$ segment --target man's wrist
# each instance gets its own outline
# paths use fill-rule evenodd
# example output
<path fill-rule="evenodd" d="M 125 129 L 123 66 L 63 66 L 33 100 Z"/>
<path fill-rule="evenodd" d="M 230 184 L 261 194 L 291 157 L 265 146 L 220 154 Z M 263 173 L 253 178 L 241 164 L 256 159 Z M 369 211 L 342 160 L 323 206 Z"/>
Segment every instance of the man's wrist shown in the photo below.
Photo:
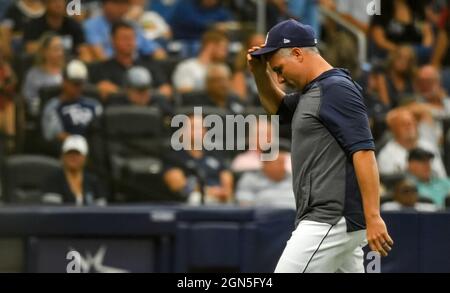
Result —
<path fill-rule="evenodd" d="M 366 222 L 368 222 L 379 219 L 381 216 L 379 212 L 370 212 L 372 213 L 365 214 L 365 218 Z"/>

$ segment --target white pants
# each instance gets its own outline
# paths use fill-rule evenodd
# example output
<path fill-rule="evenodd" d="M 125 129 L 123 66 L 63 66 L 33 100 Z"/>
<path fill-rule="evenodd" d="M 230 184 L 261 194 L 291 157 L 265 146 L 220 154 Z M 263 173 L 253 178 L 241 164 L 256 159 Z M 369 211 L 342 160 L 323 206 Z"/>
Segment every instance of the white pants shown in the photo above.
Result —
<path fill-rule="evenodd" d="M 346 273 L 364 273 L 363 254 L 362 248 L 367 244 L 366 237 L 366 230 L 362 230 L 348 233 L 347 231 L 345 218 L 344 217 L 335 225 L 310 221 L 301 221 L 289 240 L 275 270 L 275 273 L 333 273 L 337 272 Z"/>

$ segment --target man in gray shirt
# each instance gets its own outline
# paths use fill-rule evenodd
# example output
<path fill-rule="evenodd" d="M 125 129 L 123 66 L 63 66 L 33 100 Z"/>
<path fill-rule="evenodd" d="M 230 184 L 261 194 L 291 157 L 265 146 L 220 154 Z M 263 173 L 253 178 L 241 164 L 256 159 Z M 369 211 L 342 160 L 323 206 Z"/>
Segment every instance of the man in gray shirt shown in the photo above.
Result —
<path fill-rule="evenodd" d="M 380 215 L 379 198 L 379 176 L 374 151 L 374 144 L 360 87 L 351 78 L 346 70 L 336 69 L 323 59 L 316 47 L 317 40 L 311 27 L 291 19 L 278 24 L 271 29 L 267 36 L 266 44 L 250 49 L 247 58 L 258 88 L 261 102 L 268 113 L 273 114 L 278 113 L 281 123 L 290 123 L 292 128 L 292 157 L 293 185 L 297 208 L 296 229 L 289 240 L 276 268 L 275 272 L 364 272 L 362 247 L 366 244 L 366 238 L 372 250 L 377 251 L 384 256 L 390 251 L 393 242 Z M 268 66 L 276 73 L 279 83 L 286 83 L 297 89 L 297 93 L 287 95 L 279 88 L 271 77 Z"/>
<path fill-rule="evenodd" d="M 276 160 L 270 161 L 264 161 L 262 165 L 262 169 L 258 171 L 251 171 L 244 173 L 238 183 L 236 193 L 236 198 L 240 206 L 274 207 L 280 208 L 295 209 L 295 203 L 294 194 L 292 188 L 292 175 L 286 170 L 285 165 L 287 154 L 286 152 L 280 152 Z"/>

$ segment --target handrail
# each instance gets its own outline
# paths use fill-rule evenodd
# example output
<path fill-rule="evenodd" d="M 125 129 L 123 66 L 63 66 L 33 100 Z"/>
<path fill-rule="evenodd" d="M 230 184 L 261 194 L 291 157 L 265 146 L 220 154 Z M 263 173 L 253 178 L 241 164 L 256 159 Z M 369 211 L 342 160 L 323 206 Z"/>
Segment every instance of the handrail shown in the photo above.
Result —
<path fill-rule="evenodd" d="M 266 24 L 267 20 L 266 19 L 266 15 L 267 5 L 266 0 L 256 0 L 257 12 L 257 20 L 256 24 L 257 28 L 256 28 L 258 33 L 261 34 L 266 34 Z"/>
<path fill-rule="evenodd" d="M 328 17 L 346 29 L 351 33 L 357 38 L 358 46 L 358 59 L 361 66 L 365 64 L 367 60 L 367 41 L 366 34 L 354 25 L 352 24 L 337 13 L 329 9 L 324 7 L 320 7 L 319 10 L 322 15 Z"/>

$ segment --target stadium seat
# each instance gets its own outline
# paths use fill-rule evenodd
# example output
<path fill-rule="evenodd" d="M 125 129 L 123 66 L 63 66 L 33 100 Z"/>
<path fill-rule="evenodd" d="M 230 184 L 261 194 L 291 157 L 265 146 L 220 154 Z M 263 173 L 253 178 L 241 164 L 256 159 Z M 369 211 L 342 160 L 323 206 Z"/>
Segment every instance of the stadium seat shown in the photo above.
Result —
<path fill-rule="evenodd" d="M 158 108 L 152 107 L 122 106 L 113 107 L 107 108 L 103 116 L 100 120 L 102 133 L 95 135 L 97 143 L 96 146 L 103 147 L 103 154 L 106 154 L 105 159 L 112 176 L 113 188 L 117 193 L 116 199 L 120 201 L 144 201 L 167 200 L 167 192 L 162 180 L 162 168 L 163 164 L 160 159 L 165 151 L 164 148 L 167 138 L 163 137 L 163 123 L 162 116 Z"/>
<path fill-rule="evenodd" d="M 391 193 L 387 194 L 383 196 L 380 197 L 380 205 L 385 204 L 383 203 L 394 201 L 394 200 Z"/>
<path fill-rule="evenodd" d="M 256 115 L 267 115 L 267 113 L 264 109 L 263 107 L 257 106 L 249 106 L 245 108 L 244 114 L 247 115 L 251 114 Z"/>
<path fill-rule="evenodd" d="M 161 113 L 158 108 L 154 107 L 120 106 L 107 108 L 104 114 L 104 127 L 107 139 L 110 143 L 119 144 L 121 151 L 131 155 L 135 155 L 150 154 L 159 155 L 161 150 L 160 147 L 162 142 L 163 128 L 163 122 Z"/>
<path fill-rule="evenodd" d="M 28 70 L 32 67 L 34 62 L 35 56 L 24 53 L 20 53 L 22 54 L 16 54 L 13 59 L 11 64 L 14 69 L 17 76 L 19 88 L 20 88 L 26 77 Z"/>
<path fill-rule="evenodd" d="M 419 196 L 418 201 L 418 202 L 423 203 L 433 204 L 434 202 L 434 201 L 428 198 L 422 197 Z"/>
<path fill-rule="evenodd" d="M 116 198 L 120 201 L 133 202 L 169 202 L 178 200 L 165 186 L 163 183 L 163 162 L 161 159 L 154 157 L 140 157 L 124 159 L 121 163 L 119 158 L 115 157 L 113 160 L 119 169 L 121 178 L 115 181 L 119 184 L 119 193 Z"/>
<path fill-rule="evenodd" d="M 210 106 L 202 106 L 202 114 L 205 115 L 215 114 L 225 118 L 226 115 L 230 115 L 231 113 L 227 110 L 221 108 Z M 185 115 L 189 115 L 194 114 L 194 107 L 191 105 L 189 105 L 184 106 L 176 107 L 175 114 Z"/>
<path fill-rule="evenodd" d="M 62 90 L 61 86 L 44 86 L 39 89 L 40 109 L 40 114 L 49 100 L 56 97 L 60 95 Z"/>
<path fill-rule="evenodd" d="M 47 177 L 61 168 L 60 162 L 53 158 L 41 156 L 27 155 L 17 155 L 6 158 L 4 170 L 4 194 L 8 202 L 13 203 L 31 203 L 36 204 L 41 202 L 42 190 L 42 184 Z"/>
<path fill-rule="evenodd" d="M 387 202 L 395 201 L 392 195 L 390 193 L 389 195 L 383 196 L 380 199 L 380 203 L 381 205 Z M 432 200 L 428 198 L 422 197 L 419 196 L 417 202 L 421 203 L 425 203 L 432 204 L 434 203 L 433 200 Z"/>
<path fill-rule="evenodd" d="M 400 174 L 389 174 L 391 175 L 380 174 L 380 180 L 381 182 L 385 187 L 388 191 L 392 191 L 396 183 L 403 179 L 406 176 L 402 173 L 398 173 Z"/>
<path fill-rule="evenodd" d="M 190 107 L 197 106 L 202 106 L 204 105 L 209 101 L 205 100 L 206 96 L 203 92 L 191 92 L 189 93 L 183 94 L 180 96 L 179 107 L 185 107 L 192 106 Z"/>
<path fill-rule="evenodd" d="M 172 80 L 172 76 L 176 68 L 176 67 L 183 59 L 175 57 L 170 56 L 170 57 L 164 60 L 160 60 L 154 61 L 156 66 L 154 67 L 160 68 L 162 69 L 168 81 L 170 81 Z"/>

